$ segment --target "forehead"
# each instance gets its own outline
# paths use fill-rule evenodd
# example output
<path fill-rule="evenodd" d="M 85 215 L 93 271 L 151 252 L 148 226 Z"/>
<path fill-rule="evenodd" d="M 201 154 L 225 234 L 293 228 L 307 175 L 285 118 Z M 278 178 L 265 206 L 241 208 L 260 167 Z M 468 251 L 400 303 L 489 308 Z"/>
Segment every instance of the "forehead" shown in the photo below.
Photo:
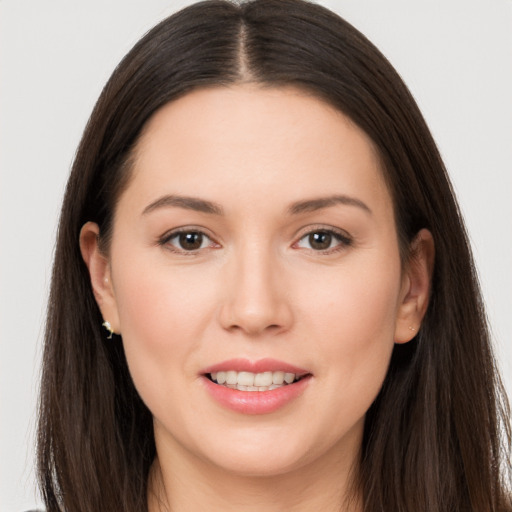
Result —
<path fill-rule="evenodd" d="M 306 195 L 310 196 L 332 194 L 334 187 L 338 193 L 373 195 L 372 201 L 379 198 L 389 203 L 390 199 L 382 174 L 377 153 L 369 137 L 347 117 L 325 102 L 312 95 L 293 87 L 272 88 L 248 84 L 229 87 L 214 87 L 197 90 L 169 103 L 156 112 L 145 127 L 136 147 L 132 180 L 136 185 L 138 197 L 149 201 L 157 188 L 162 192 L 190 195 L 192 187 L 194 194 L 209 196 L 226 192 L 241 200 L 253 201 L 263 194 L 278 199 L 300 200 Z"/>

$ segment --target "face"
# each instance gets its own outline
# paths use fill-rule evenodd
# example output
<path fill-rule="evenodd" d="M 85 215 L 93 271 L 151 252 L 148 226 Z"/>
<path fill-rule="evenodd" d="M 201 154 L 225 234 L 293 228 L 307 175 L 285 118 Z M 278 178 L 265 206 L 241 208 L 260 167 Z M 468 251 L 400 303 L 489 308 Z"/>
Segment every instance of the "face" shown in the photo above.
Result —
<path fill-rule="evenodd" d="M 368 137 L 344 115 L 314 97 L 292 88 L 271 89 L 247 85 L 197 90 L 161 108 L 148 123 L 137 147 L 132 179 L 117 204 L 111 247 L 103 273 L 108 281 L 94 289 L 104 316 L 122 336 L 131 375 L 139 393 L 154 417 L 157 448 L 171 457 L 193 459 L 240 474 L 273 475 L 340 457 L 354 456 L 360 446 L 364 415 L 381 388 L 395 341 L 406 341 L 406 306 L 411 294 L 411 277 L 402 271 L 391 199 L 375 151 Z"/>

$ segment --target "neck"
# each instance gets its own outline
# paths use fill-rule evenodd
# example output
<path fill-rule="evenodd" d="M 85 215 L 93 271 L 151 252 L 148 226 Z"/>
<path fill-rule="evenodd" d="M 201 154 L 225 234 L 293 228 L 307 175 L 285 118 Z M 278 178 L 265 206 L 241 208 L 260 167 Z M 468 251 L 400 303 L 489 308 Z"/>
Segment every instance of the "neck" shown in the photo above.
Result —
<path fill-rule="evenodd" d="M 186 457 L 156 449 L 159 454 L 152 466 L 148 488 L 148 512 L 196 512 L 207 510 L 213 512 L 219 511 L 226 512 L 283 512 L 308 512 L 321 510 L 323 512 L 362 512 L 360 493 L 356 492 L 354 481 L 357 453 L 342 453 L 334 447 L 328 456 L 319 461 L 317 460 L 281 474 L 268 476 L 256 476 L 242 475 L 219 468 L 207 461 L 197 459 L 188 452 Z"/>

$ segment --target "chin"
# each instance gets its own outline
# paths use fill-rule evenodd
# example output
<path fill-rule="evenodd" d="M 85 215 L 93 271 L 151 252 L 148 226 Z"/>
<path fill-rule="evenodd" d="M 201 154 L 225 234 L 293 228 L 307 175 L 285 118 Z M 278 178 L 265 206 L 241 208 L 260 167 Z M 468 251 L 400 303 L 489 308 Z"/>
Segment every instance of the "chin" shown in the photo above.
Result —
<path fill-rule="evenodd" d="M 235 452 L 224 458 L 211 461 L 216 466 L 227 473 L 236 475 L 243 478 L 263 478 L 274 477 L 289 474 L 305 465 L 307 463 L 303 458 L 298 456 L 292 457 L 288 456 L 284 456 L 280 453 L 276 453 L 276 448 L 274 447 L 273 454 L 263 457 L 261 453 L 246 453 L 242 454 Z"/>
<path fill-rule="evenodd" d="M 290 473 L 307 465 L 317 458 L 321 458 L 324 447 L 314 446 L 302 436 L 290 436 L 288 431 L 283 433 L 269 430 L 263 436 L 261 432 L 241 432 L 235 433 L 223 439 L 210 440 L 203 453 L 212 465 L 229 473 L 238 475 L 242 477 L 273 477 Z"/>

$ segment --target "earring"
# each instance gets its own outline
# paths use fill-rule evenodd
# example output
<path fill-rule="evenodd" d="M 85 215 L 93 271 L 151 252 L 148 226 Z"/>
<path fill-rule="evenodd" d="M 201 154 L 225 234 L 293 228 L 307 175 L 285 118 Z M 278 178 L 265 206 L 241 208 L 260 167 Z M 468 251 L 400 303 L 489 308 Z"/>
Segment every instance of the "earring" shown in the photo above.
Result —
<path fill-rule="evenodd" d="M 112 339 L 112 334 L 113 336 L 114 332 L 109 321 L 104 321 L 102 325 L 109 333 L 109 336 L 107 336 L 107 339 Z"/>
<path fill-rule="evenodd" d="M 408 329 L 413 332 L 416 330 L 414 327 L 410 326 L 409 325 Z"/>

